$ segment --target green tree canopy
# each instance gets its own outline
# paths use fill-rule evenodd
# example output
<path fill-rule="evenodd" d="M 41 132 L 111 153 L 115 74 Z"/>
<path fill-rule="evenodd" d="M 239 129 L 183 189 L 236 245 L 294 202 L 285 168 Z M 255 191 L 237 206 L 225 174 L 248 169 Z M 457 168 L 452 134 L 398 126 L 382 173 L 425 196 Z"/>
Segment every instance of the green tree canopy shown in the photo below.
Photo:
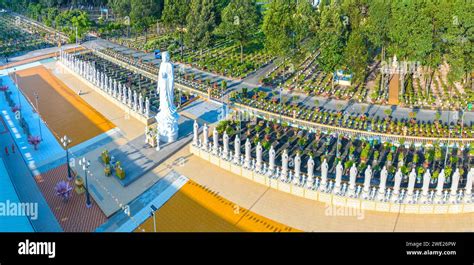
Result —
<path fill-rule="evenodd" d="M 185 38 L 185 42 L 187 46 L 193 49 L 200 49 L 202 50 L 210 45 L 212 34 L 213 29 L 214 31 L 215 25 L 214 0 L 191 0 L 191 4 L 190 11 L 187 17 L 187 24 Z"/>
<path fill-rule="evenodd" d="M 245 44 L 249 42 L 258 31 L 258 23 L 259 19 L 257 9 L 254 0 L 232 0 L 222 13 L 222 22 L 219 27 L 218 30 L 221 34 L 240 44 L 241 62 L 243 61 L 243 49 Z"/>

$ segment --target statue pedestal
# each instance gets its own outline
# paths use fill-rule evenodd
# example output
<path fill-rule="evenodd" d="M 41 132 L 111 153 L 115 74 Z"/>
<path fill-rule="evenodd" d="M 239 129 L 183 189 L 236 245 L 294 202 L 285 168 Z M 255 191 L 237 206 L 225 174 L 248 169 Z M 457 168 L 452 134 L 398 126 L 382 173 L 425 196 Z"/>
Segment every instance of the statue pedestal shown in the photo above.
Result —
<path fill-rule="evenodd" d="M 173 116 L 169 112 L 165 112 L 161 111 L 155 116 L 158 126 L 157 124 L 157 129 L 159 136 L 161 142 L 166 143 L 170 143 L 176 141 L 178 138 L 178 121 L 179 115 L 175 112 Z"/>

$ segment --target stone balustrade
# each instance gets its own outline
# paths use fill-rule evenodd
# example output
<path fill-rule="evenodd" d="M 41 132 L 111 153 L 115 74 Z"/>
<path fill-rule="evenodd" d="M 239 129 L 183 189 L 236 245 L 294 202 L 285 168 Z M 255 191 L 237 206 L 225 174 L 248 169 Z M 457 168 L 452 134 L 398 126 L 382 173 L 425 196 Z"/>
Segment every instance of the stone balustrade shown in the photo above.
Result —
<path fill-rule="evenodd" d="M 233 173 L 278 190 L 298 196 L 339 206 L 356 207 L 366 210 L 423 214 L 464 213 L 474 212 L 472 185 L 474 173 L 474 167 L 468 173 L 465 188 L 459 188 L 460 173 L 458 168 L 452 175 L 452 183 L 450 188 L 444 189 L 446 177 L 443 169 L 437 179 L 437 185 L 435 189 L 429 189 L 431 175 L 429 169 L 423 174 L 423 185 L 421 189 L 415 189 L 416 174 L 414 168 L 408 175 L 408 185 L 405 189 L 401 187 L 403 174 L 400 168 L 396 171 L 394 187 L 387 187 L 387 181 L 388 173 L 385 167 L 380 171 L 380 185 L 370 185 L 374 173 L 369 165 L 363 173 L 364 181 L 362 185 L 356 183 L 357 168 L 354 163 L 349 171 L 349 182 L 342 183 L 342 178 L 344 170 L 340 161 L 336 167 L 334 180 L 328 178 L 328 163 L 324 159 L 320 172 L 314 172 L 314 161 L 312 157 L 307 161 L 307 173 L 301 172 L 301 159 L 298 154 L 293 158 L 294 165 L 291 170 L 288 163 L 289 159 L 286 149 L 282 155 L 281 166 L 277 166 L 275 162 L 276 153 L 272 146 L 269 152 L 269 161 L 262 161 L 262 147 L 259 142 L 255 150 L 256 157 L 252 157 L 252 145 L 248 139 L 244 145 L 244 154 L 241 154 L 241 145 L 239 136 L 234 138 L 234 151 L 229 150 L 229 137 L 225 132 L 222 138 L 223 147 L 219 145 L 219 135 L 215 128 L 212 135 L 212 144 L 209 140 L 209 129 L 205 124 L 200 138 L 198 134 L 199 126 L 195 121 L 194 126 L 193 141 L 190 148 L 192 153 L 209 162 Z"/>
<path fill-rule="evenodd" d="M 72 73 L 86 81 L 93 86 L 95 90 L 120 107 L 124 109 L 133 116 L 147 125 L 153 123 L 154 119 L 151 114 L 150 107 L 150 101 L 148 97 L 143 98 L 141 94 L 138 95 L 136 91 L 132 91 L 132 89 L 124 84 L 98 70 L 93 64 L 81 60 L 73 54 L 61 51 L 59 55 L 59 60 L 65 68 L 71 71 Z"/>

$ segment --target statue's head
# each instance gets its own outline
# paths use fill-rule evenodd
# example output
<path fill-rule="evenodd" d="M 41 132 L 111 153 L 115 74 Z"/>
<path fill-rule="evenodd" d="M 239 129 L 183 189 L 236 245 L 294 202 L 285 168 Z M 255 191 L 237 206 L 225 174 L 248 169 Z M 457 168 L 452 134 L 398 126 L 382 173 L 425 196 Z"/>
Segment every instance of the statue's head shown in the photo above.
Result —
<path fill-rule="evenodd" d="M 162 51 L 162 61 L 165 62 L 169 62 L 170 60 L 170 55 L 168 51 L 164 51 L 163 53 Z"/>

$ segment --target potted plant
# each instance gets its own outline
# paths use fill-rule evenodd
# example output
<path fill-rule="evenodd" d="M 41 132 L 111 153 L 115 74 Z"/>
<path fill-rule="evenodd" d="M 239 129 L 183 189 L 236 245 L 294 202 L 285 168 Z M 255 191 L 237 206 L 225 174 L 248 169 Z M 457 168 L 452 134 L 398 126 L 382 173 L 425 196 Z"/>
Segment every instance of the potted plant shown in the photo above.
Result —
<path fill-rule="evenodd" d="M 104 169 L 104 175 L 108 177 L 109 176 L 111 175 L 111 168 L 110 164 L 107 164 Z"/>
<path fill-rule="evenodd" d="M 72 188 L 69 183 L 70 182 L 63 181 L 61 181 L 57 183 L 55 187 L 56 195 L 61 198 L 64 200 L 62 201 L 68 201 L 71 195 Z"/>
<path fill-rule="evenodd" d="M 119 161 L 118 160 L 115 164 L 115 173 L 118 178 L 122 180 L 125 178 L 125 172 L 121 166 L 121 162 Z"/>
<path fill-rule="evenodd" d="M 102 160 L 105 165 L 108 165 L 110 162 L 110 157 L 109 153 L 107 149 L 106 149 L 102 152 L 101 156 Z"/>

